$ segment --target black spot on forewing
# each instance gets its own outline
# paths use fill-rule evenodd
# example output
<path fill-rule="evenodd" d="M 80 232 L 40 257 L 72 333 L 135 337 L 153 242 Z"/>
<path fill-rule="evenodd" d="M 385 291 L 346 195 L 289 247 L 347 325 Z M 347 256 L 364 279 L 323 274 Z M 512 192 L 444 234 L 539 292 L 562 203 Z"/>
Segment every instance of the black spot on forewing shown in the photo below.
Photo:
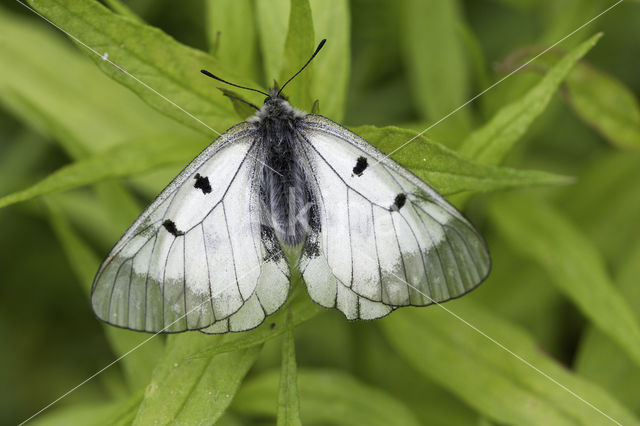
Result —
<path fill-rule="evenodd" d="M 356 165 L 355 165 L 352 171 L 354 175 L 361 176 L 368 165 L 367 159 L 361 156 L 357 158 Z"/>
<path fill-rule="evenodd" d="M 196 181 L 194 185 L 194 188 L 201 189 L 204 194 L 212 193 L 211 192 L 212 190 L 208 177 L 204 176 L 199 175 L 201 174 L 197 174 L 193 177 Z"/>
<path fill-rule="evenodd" d="M 405 205 L 406 201 L 406 196 L 404 193 L 400 193 L 395 197 L 393 205 L 389 208 L 393 211 L 398 211 Z"/>
<path fill-rule="evenodd" d="M 163 224 L 164 228 L 175 237 L 184 235 L 184 232 L 178 230 L 175 224 L 172 220 L 168 219 L 163 222 Z"/>

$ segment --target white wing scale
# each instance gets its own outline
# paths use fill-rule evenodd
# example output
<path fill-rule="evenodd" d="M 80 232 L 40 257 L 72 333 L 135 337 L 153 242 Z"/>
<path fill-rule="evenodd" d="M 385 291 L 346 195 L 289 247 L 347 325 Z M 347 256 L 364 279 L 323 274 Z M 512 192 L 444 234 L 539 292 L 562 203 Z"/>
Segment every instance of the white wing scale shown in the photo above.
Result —
<path fill-rule="evenodd" d="M 101 266 L 92 287 L 92 302 L 95 314 L 102 320 L 116 326 L 150 332 L 176 332 L 188 330 L 200 330 L 207 333 L 247 330 L 258 325 L 285 302 L 289 286 L 288 267 L 279 247 L 268 247 L 261 237 L 254 177 L 261 170 L 255 158 L 257 149 L 255 134 L 250 125 L 242 124 L 231 129 L 219 138 L 220 142 L 207 148 L 187 166 L 134 223 L 112 250 Z M 210 185 L 206 191 L 193 185 L 198 175 Z"/>
<path fill-rule="evenodd" d="M 300 135 L 304 140 L 305 161 L 309 167 L 318 206 L 321 233 L 310 237 L 309 244 L 317 250 L 305 250 L 300 261 L 300 267 L 312 298 L 322 306 L 337 307 L 350 319 L 371 319 L 386 315 L 395 307 L 411 305 L 422 306 L 459 297 L 477 286 L 489 274 L 490 258 L 483 239 L 466 218 L 433 189 L 355 134 L 322 116 L 307 115 Z M 360 176 L 353 171 L 359 157 L 365 158 L 368 165 Z M 407 197 L 401 207 L 393 206 L 399 193 Z"/>

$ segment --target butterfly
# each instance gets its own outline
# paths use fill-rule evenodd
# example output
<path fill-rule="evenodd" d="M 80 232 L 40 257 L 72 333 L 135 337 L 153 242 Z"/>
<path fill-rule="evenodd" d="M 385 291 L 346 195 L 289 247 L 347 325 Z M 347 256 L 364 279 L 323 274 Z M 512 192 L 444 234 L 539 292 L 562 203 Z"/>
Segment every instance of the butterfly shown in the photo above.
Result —
<path fill-rule="evenodd" d="M 431 187 L 356 134 L 321 115 L 305 113 L 292 107 L 281 90 L 309 64 L 325 43 L 324 39 L 304 66 L 280 88 L 265 92 L 232 84 L 203 70 L 205 74 L 230 85 L 266 94 L 264 105 L 251 117 L 227 130 L 182 170 L 120 238 L 101 265 L 92 285 L 91 305 L 98 318 L 112 325 L 139 331 L 168 333 L 195 330 L 211 334 L 254 329 L 286 302 L 290 284 L 290 271 L 284 249 L 297 247 L 297 264 L 312 300 L 324 307 L 338 309 L 349 319 L 376 319 L 404 306 L 423 306 L 456 298 L 472 290 L 486 278 L 490 269 L 490 256 L 482 236 L 466 218 Z"/>

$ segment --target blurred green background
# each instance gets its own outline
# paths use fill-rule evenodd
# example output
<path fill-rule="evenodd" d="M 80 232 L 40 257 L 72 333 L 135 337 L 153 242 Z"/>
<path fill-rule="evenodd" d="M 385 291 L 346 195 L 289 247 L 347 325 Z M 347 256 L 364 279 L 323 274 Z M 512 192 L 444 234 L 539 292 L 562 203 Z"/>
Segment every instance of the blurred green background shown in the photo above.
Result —
<path fill-rule="evenodd" d="M 356 130 L 387 151 L 434 123 L 614 3 L 602 0 L 491 0 L 475 1 L 401 0 L 303 1 L 127 1 L 31 0 L 28 4 L 101 54 L 88 52 L 18 2 L 4 2 L 0 10 L 0 198 L 0 242 L 0 342 L 0 424 L 13 424 L 22 421 L 148 337 L 102 326 L 89 310 L 88 291 L 99 261 L 150 199 L 215 136 L 210 130 L 99 57 L 107 50 L 111 60 L 220 132 L 242 118 L 212 82 L 199 76 L 202 67 L 232 81 L 266 87 L 304 62 L 319 39 L 328 38 L 327 47 L 290 93 L 296 106 L 308 110 L 312 99 L 320 99 L 320 112 Z M 407 308 L 375 322 L 348 322 L 337 312 L 320 309 L 296 292 L 295 342 L 300 415 L 304 424 L 637 424 L 640 414 L 640 82 L 640 2 L 627 0 L 442 122 L 394 156 L 462 208 L 487 239 L 493 258 L 493 273 L 478 290 L 443 307 Z M 35 420 L 41 424 L 118 424 L 181 423 L 270 424 L 276 417 L 283 328 L 221 338 L 197 334 L 157 338 L 77 390 Z M 503 345 L 593 405 L 589 406 L 498 346 Z M 436 152 L 424 165 L 415 159 Z M 212 354 L 224 344 L 234 351 Z M 184 363 L 188 371 L 168 371 Z M 189 358 L 207 349 L 205 357 Z"/>

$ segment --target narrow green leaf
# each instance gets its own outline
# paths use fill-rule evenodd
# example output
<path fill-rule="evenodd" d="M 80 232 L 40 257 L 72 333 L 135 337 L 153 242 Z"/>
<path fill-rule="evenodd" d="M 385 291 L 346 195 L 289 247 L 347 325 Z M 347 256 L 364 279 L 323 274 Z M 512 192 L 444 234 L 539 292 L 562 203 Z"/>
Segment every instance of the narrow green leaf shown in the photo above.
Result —
<path fill-rule="evenodd" d="M 243 121 L 249 117 L 256 113 L 256 109 L 249 105 L 245 99 L 238 93 L 232 90 L 223 87 L 219 87 L 223 94 L 228 98 L 232 105 L 239 119 Z"/>
<path fill-rule="evenodd" d="M 288 31 L 290 11 L 290 4 L 291 0 L 273 0 L 268 2 L 260 1 L 255 2 L 257 26 L 259 33 L 259 39 L 261 50 L 261 55 L 263 60 L 264 78 L 267 85 L 271 86 L 274 80 L 279 78 L 282 65 L 285 43 Z M 302 108 L 301 104 L 294 106 Z M 280 84 L 285 83 L 281 80 Z"/>
<path fill-rule="evenodd" d="M 52 29 L 45 24 L 0 9 L 0 25 L 5 40 L 0 45 L 0 63 L 12 65 L 0 67 L 0 101 L 21 120 L 47 136 L 53 136 L 74 159 L 91 152 L 98 152 L 123 141 L 151 134 L 176 133 L 185 128 L 151 109 L 127 89 L 105 77 L 93 64 L 62 38 L 52 36 Z"/>
<path fill-rule="evenodd" d="M 348 349 L 350 364 L 358 378 L 370 385 L 381 389 L 408 407 L 416 417 L 421 425 L 469 425 L 476 424 L 478 420 L 478 413 L 455 395 L 443 389 L 440 385 L 418 373 L 387 341 L 384 335 L 379 329 L 377 322 L 348 325 L 349 330 L 346 339 L 353 344 Z M 329 328 L 328 332 L 334 337 L 334 333 Z"/>
<path fill-rule="evenodd" d="M 43 15 L 87 45 L 97 50 L 99 55 L 108 54 L 108 58 L 115 66 L 83 48 L 90 58 L 95 61 L 103 72 L 130 89 L 151 106 L 169 117 L 208 135 L 213 134 L 206 125 L 221 133 L 237 121 L 230 105 L 222 95 L 216 94 L 215 85 L 198 71 L 203 68 L 234 82 L 252 87 L 259 87 L 247 78 L 234 73 L 229 64 L 221 64 L 208 54 L 182 45 L 158 29 L 138 23 L 113 13 L 97 2 L 77 2 L 73 0 L 29 0 L 30 4 Z M 128 74 L 134 75 L 154 90 L 147 88 Z M 185 111 L 195 115 L 198 120 L 188 115 Z M 258 95 L 253 100 L 261 99 Z"/>
<path fill-rule="evenodd" d="M 536 261 L 544 267 L 558 289 L 570 298 L 597 327 L 617 342 L 640 367 L 640 324 L 625 300 L 612 283 L 602 259 L 596 248 L 564 217 L 550 206 L 534 198 L 515 197 L 498 199 L 493 202 L 490 210 L 493 221 L 498 230 L 516 250 Z"/>
<path fill-rule="evenodd" d="M 313 22 L 316 41 L 327 38 L 327 42 L 320 54 L 315 58 L 310 66 L 313 70 L 310 93 L 313 99 L 319 99 L 322 105 L 322 114 L 340 123 L 344 115 L 350 71 L 351 51 L 349 2 L 345 0 L 310 0 L 313 17 Z M 304 110 L 313 112 L 313 108 L 306 105 L 300 105 Z"/>
<path fill-rule="evenodd" d="M 250 80 L 259 81 L 260 69 L 258 64 L 257 37 L 254 21 L 253 1 L 247 0 L 237 0 L 233 1 L 217 0 L 207 0 L 207 34 L 210 46 L 216 45 L 214 56 L 220 63 L 233 68 L 236 73 Z"/>
<path fill-rule="evenodd" d="M 74 405 L 56 409 L 38 416 L 33 421 L 28 423 L 36 426 L 65 426 L 70 425 L 101 426 L 105 425 L 120 426 L 130 425 L 134 417 L 138 406 L 142 400 L 143 392 L 139 391 L 120 401 L 104 403 L 85 403 L 81 405 Z"/>
<path fill-rule="evenodd" d="M 117 235 L 113 236 L 114 240 L 129 227 L 136 217 L 142 212 L 143 206 L 122 183 L 105 181 L 106 182 L 97 182 L 94 186 L 95 192 L 105 211 L 114 225 L 118 226 L 122 230 Z"/>
<path fill-rule="evenodd" d="M 380 389 L 365 385 L 347 374 L 331 370 L 300 369 L 298 373 L 298 384 L 300 395 L 300 404 L 301 416 L 306 424 L 340 424 L 358 426 L 398 425 L 411 426 L 419 424 L 413 415 L 402 402 Z M 244 415 L 275 418 L 276 412 L 272 397 L 277 391 L 279 379 L 279 371 L 270 371 L 248 381 L 237 394 L 232 406 L 233 410 Z"/>
<path fill-rule="evenodd" d="M 563 95 L 580 119 L 600 133 L 605 138 L 613 144 L 621 148 L 636 149 L 640 148 L 640 107 L 637 99 L 633 92 L 619 80 L 613 76 L 584 61 L 580 61 L 572 69 L 565 81 Z M 511 71 L 541 52 L 540 48 L 528 47 L 517 51 L 504 63 L 507 67 L 506 71 Z M 537 59 L 531 69 L 542 72 L 557 64 L 563 52 L 559 50 L 554 50 Z"/>
<path fill-rule="evenodd" d="M 294 327 L 290 307 L 287 311 L 287 319 L 286 324 L 287 330 L 284 337 L 282 345 L 282 356 L 279 387 L 277 423 L 278 426 L 301 425 L 299 402 L 298 397 L 295 346 L 293 331 Z"/>
<path fill-rule="evenodd" d="M 567 80 L 567 99 L 580 118 L 593 127 L 609 141 L 622 148 L 640 149 L 640 107 L 636 98 L 629 88 L 610 75 L 585 64 L 575 67 Z"/>
<path fill-rule="evenodd" d="M 289 34 L 289 19 L 291 15 L 291 0 L 274 0 L 267 2 L 256 2 L 256 18 L 258 26 L 265 81 L 271 86 L 273 79 L 278 78 L 281 85 L 298 70 L 311 55 L 315 46 L 313 33 L 317 34 L 316 40 L 327 38 L 327 45 L 306 71 L 287 87 L 286 93 L 291 99 L 294 106 L 302 110 L 311 111 L 312 105 L 311 100 L 320 97 L 323 104 L 323 114 L 339 122 L 343 117 L 350 67 L 350 50 L 349 29 L 350 21 L 347 2 L 343 0 L 314 0 L 310 1 L 313 20 L 310 15 L 302 14 L 302 20 L 297 22 L 295 32 L 300 32 L 303 36 L 297 43 L 306 43 L 308 47 L 301 47 L 288 71 L 284 70 L 285 43 Z M 310 82 L 308 103 L 300 102 L 290 89 L 297 90 Z M 297 8 L 305 12 L 306 8 L 301 2 Z M 324 96 L 328 88 L 332 88 L 330 96 Z M 307 75 L 307 82 L 297 80 Z"/>
<path fill-rule="evenodd" d="M 418 371 L 452 392 L 482 414 L 502 424 L 535 425 L 610 425 L 613 419 L 621 424 L 637 424 L 639 420 L 602 389 L 569 371 L 562 365 L 540 351 L 535 341 L 524 331 L 466 299 L 455 302 L 430 309 L 401 310 L 378 322 L 390 343 Z M 529 366 L 523 360 L 531 364 L 557 382 L 551 380 Z M 582 400 L 561 387 L 558 383 L 577 394 Z M 516 358 L 510 351 L 522 359 Z"/>
<path fill-rule="evenodd" d="M 91 284 L 100 263 L 94 252 L 87 244 L 73 229 L 67 221 L 62 210 L 54 199 L 48 199 L 47 203 L 51 225 L 60 242 L 74 272 L 81 283 L 88 300 L 90 296 Z M 129 385 L 132 390 L 140 389 L 147 384 L 151 376 L 151 372 L 163 350 L 163 339 L 156 338 L 148 341 L 120 361 L 124 370 Z M 111 344 L 116 355 L 123 355 L 147 340 L 147 335 L 104 325 Z"/>
<path fill-rule="evenodd" d="M 310 113 L 313 114 L 320 114 L 320 107 L 319 100 L 317 99 L 313 101 L 312 107 Z"/>
<path fill-rule="evenodd" d="M 191 354 L 201 351 L 213 341 L 225 341 L 226 335 L 214 336 L 197 333 L 183 333 L 169 336 L 167 340 L 167 350 L 154 372 L 133 425 L 166 424 L 214 424 L 225 411 L 232 400 L 240 384 L 260 353 L 260 346 L 222 354 L 208 358 L 195 359 L 189 358 Z"/>
<path fill-rule="evenodd" d="M 444 195 L 450 195 L 462 192 L 480 192 L 534 185 L 554 185 L 571 183 L 573 179 L 566 177 L 538 171 L 526 171 L 494 166 L 485 166 L 466 159 L 454 151 L 424 137 L 420 137 L 405 146 L 392 157 L 397 160 Z M 362 126 L 352 130 L 385 152 L 392 152 L 403 145 L 415 136 L 415 132 L 390 126 L 381 128 L 370 126 Z"/>
<path fill-rule="evenodd" d="M 126 5 L 120 0 L 104 0 L 105 4 L 111 8 L 115 12 L 132 20 L 141 23 L 145 22 Z"/>
<path fill-rule="evenodd" d="M 557 201 L 579 228 L 584 230 L 605 257 L 607 264 L 616 269 L 634 247 L 637 240 L 637 232 L 621 232 L 622 229 L 634 229 L 640 214 L 640 153 L 608 150 L 608 152 L 595 156 L 584 168 L 578 179 L 579 184 L 570 191 L 564 191 Z"/>
<path fill-rule="evenodd" d="M 602 34 L 596 34 L 588 40 L 582 43 L 570 52 L 552 68 L 538 84 L 528 91 L 524 97 L 500 109 L 489 122 L 471 134 L 463 143 L 460 149 L 460 154 L 484 164 L 498 164 L 527 130 L 536 117 L 543 112 L 560 84 L 567 76 L 577 61 L 585 55 L 597 42 Z"/>
<path fill-rule="evenodd" d="M 575 362 L 576 371 L 607 389 L 623 403 L 638 414 L 640 411 L 640 401 L 638 397 L 638 383 L 640 383 L 640 367 L 607 335 L 594 327 L 589 327 L 585 334 L 579 347 Z M 634 311 L 636 318 L 640 318 L 640 286 L 638 286 L 638 278 L 640 274 L 640 241 L 637 241 L 635 248 L 629 252 L 616 277 L 617 287 Z"/>
<path fill-rule="evenodd" d="M 0 198 L 0 208 L 12 204 L 55 192 L 95 183 L 106 180 L 144 172 L 164 165 L 182 161 L 186 162 L 196 154 L 203 144 L 203 140 L 199 137 L 187 139 L 172 135 L 162 135 L 129 143 L 118 145 L 106 151 L 65 166 L 29 188 Z"/>
<path fill-rule="evenodd" d="M 440 119 L 465 102 L 469 96 L 469 76 L 462 38 L 457 30 L 462 21 L 459 3 L 455 1 L 423 0 L 406 0 L 400 3 L 404 8 L 404 17 L 400 25 L 401 30 L 404 34 L 404 54 L 408 69 L 414 100 L 423 118 L 432 122 Z M 441 124 L 452 130 L 458 139 L 462 138 L 471 127 L 470 109 L 462 109 Z"/>
<path fill-rule="evenodd" d="M 284 49 L 282 65 L 279 75 L 279 85 L 281 86 L 299 70 L 314 51 L 314 43 L 313 20 L 309 0 L 291 0 L 288 31 Z M 286 88 L 286 95 L 292 104 L 304 110 L 310 109 L 312 105 L 311 91 L 312 69 L 305 69 L 305 71 L 296 77 Z"/>

